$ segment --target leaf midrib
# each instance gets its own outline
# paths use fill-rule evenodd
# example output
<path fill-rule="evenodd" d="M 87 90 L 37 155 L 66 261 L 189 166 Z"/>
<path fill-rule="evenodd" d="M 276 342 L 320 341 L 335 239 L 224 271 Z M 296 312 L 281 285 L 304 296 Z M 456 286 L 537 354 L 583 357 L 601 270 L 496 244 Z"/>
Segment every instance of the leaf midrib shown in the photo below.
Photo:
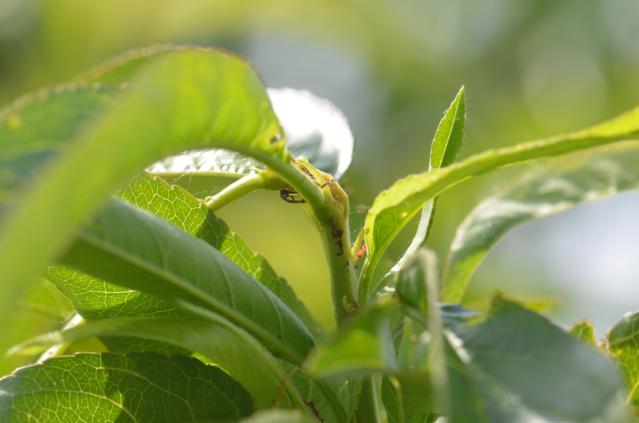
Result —
<path fill-rule="evenodd" d="M 83 241 L 116 257 L 128 263 L 136 266 L 159 278 L 163 279 L 205 303 L 213 309 L 211 310 L 237 323 L 258 338 L 277 348 L 278 351 L 290 361 L 297 364 L 301 363 L 302 359 L 298 355 L 251 321 L 236 311 L 224 305 L 206 293 L 185 282 L 184 279 L 178 276 L 140 258 L 133 254 L 129 254 L 121 248 L 90 234 L 85 231 L 81 231 L 79 237 Z"/>

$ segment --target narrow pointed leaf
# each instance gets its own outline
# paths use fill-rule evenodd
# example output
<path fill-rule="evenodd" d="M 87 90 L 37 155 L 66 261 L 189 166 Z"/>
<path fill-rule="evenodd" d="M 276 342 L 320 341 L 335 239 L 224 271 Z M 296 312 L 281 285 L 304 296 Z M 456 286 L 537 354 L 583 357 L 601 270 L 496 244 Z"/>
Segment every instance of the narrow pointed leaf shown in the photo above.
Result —
<path fill-rule="evenodd" d="M 80 421 L 121 422 L 164 422 L 229 421 L 249 415 L 253 408 L 248 394 L 240 385 L 218 369 L 187 357 L 167 357 L 150 353 L 121 355 L 110 353 L 95 354 L 85 353 L 72 356 L 50 359 L 44 363 L 21 368 L 11 375 L 0 380 L 0 420 L 8 423 L 30 421 Z"/>
<path fill-rule="evenodd" d="M 122 185 L 141 169 L 162 158 L 189 149 L 212 147 L 226 148 L 243 153 L 274 167 L 283 166 L 289 158 L 281 129 L 270 106 L 266 92 L 257 76 L 245 62 L 227 53 L 201 49 L 184 49 L 169 53 L 145 65 L 131 81 L 128 90 L 118 97 L 117 104 L 110 106 L 76 132 L 66 143 L 64 151 L 49 161 L 27 185 L 11 192 L 11 209 L 3 214 L 0 224 L 0 266 L 3 270 L 2 299 L 12 298 L 9 292 L 30 280 L 65 248 L 74 230 L 94 212 L 109 193 Z M 13 127 L 20 118 L 21 109 L 19 104 L 11 113 L 3 112 L 2 125 Z M 50 119 L 75 127 L 75 119 L 68 123 L 58 115 L 58 110 L 43 104 L 42 108 Z M 11 132 L 0 140 L 0 150 L 14 142 Z M 24 157 L 23 153 L 9 158 L 11 165 Z M 37 141 L 47 141 L 43 134 L 36 136 Z"/>
<path fill-rule="evenodd" d="M 461 147 L 464 134 L 465 116 L 465 91 L 463 86 L 462 86 L 450 106 L 445 112 L 437 127 L 431 148 L 430 159 L 430 167 L 435 169 L 447 166 L 453 163 Z"/>
<path fill-rule="evenodd" d="M 547 158 L 612 143 L 618 141 L 639 138 L 639 107 L 625 113 L 614 119 L 588 129 L 569 134 L 484 152 L 447 167 L 416 175 L 410 175 L 397 181 L 389 188 L 377 196 L 365 219 L 364 232 L 368 254 L 362 272 L 362 282 L 360 286 L 360 298 L 368 298 L 372 290 L 372 277 L 376 267 L 388 247 L 401 230 L 420 210 L 428 201 L 443 191 L 471 177 L 494 170 L 501 167 Z"/>
<path fill-rule="evenodd" d="M 265 287 L 253 279 L 211 246 L 154 215 L 136 208 L 122 201 L 110 200 L 89 226 L 80 231 L 76 240 L 62 258 L 61 263 L 103 280 L 154 295 L 174 304 L 179 299 L 207 308 L 227 318 L 250 333 L 278 354 L 293 362 L 300 362 L 314 344 L 313 337 L 300 319 L 280 300 Z"/>
<path fill-rule="evenodd" d="M 464 292 L 472 276 L 484 259 L 493 245 L 511 229 L 525 222 L 559 213 L 581 204 L 610 196 L 622 191 L 639 188 L 639 153 L 636 142 L 608 151 L 604 150 L 594 156 L 574 157 L 549 164 L 538 170 L 526 175 L 516 183 L 505 190 L 483 201 L 471 212 L 458 229 L 452 242 L 446 267 L 444 287 L 444 301 L 453 303 L 461 301 Z"/>

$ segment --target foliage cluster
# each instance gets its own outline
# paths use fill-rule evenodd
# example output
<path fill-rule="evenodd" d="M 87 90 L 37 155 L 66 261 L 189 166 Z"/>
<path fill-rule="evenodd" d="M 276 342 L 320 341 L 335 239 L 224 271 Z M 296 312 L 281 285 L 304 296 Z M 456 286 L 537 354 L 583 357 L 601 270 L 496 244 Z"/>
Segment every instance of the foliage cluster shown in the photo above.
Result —
<path fill-rule="evenodd" d="M 513 422 L 533 417 L 553 421 L 628 421 L 639 401 L 636 389 L 639 378 L 639 314 L 628 314 L 598 343 L 588 321 L 566 331 L 527 307 L 496 294 L 488 313 L 481 315 L 458 306 L 475 270 L 498 239 L 514 226 L 638 186 L 639 108 L 586 130 L 501 148 L 456 161 L 464 135 L 465 99 L 461 88 L 435 130 L 427 172 L 401 178 L 376 198 L 354 242 L 350 238 L 348 196 L 337 181 L 350 162 L 352 139 L 342 115 L 306 92 L 266 90 L 255 72 L 241 59 L 223 52 L 190 47 L 162 46 L 133 52 L 107 62 L 65 85 L 20 99 L 0 111 L 0 298 L 5 306 L 41 275 L 45 277 L 32 300 L 42 307 L 56 295 L 69 303 L 65 328 L 24 341 L 9 353 L 33 356 L 35 362 L 0 380 L 0 420 L 8 422 L 43 421 L 165 422 L 186 421 L 307 422 L 431 422 L 444 415 L 451 422 Z M 293 207 L 303 207 L 316 224 L 322 239 L 331 277 L 336 333 L 326 333 L 283 279 L 213 212 L 254 189 L 274 190 Z M 437 196 L 450 187 L 481 174 L 524 162 L 539 164 L 478 205 L 458 228 L 441 268 L 434 253 L 425 246 L 437 209 Z M 186 173 L 219 174 L 233 181 L 208 198 L 199 198 L 166 180 L 168 176 Z M 386 274 L 378 269 L 387 248 L 410 220 L 419 215 L 419 228 L 405 253 Z M 78 341 L 98 337 L 106 351 L 66 354 Z M 304 113 L 322 124 L 316 131 L 295 130 Z M 300 115 L 300 103 L 312 108 Z"/>

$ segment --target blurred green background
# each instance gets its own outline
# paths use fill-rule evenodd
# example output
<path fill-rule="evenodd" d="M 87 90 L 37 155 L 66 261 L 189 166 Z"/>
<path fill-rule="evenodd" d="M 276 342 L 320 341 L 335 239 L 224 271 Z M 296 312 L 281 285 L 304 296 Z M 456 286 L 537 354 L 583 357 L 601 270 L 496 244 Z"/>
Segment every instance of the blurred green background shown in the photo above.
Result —
<path fill-rule="evenodd" d="M 340 0 L 304 1 L 194 0 L 170 1 L 0 0 L 0 103 L 5 104 L 21 94 L 64 81 L 111 56 L 132 48 L 161 43 L 187 43 L 226 48 L 250 59 L 268 86 L 307 89 L 336 103 L 349 118 L 356 140 L 354 162 L 342 181 L 353 200 L 352 230 L 357 231 L 375 194 L 401 176 L 426 170 L 431 136 L 442 112 L 463 83 L 467 90 L 467 133 L 461 158 L 494 146 L 507 145 L 589 125 L 639 104 L 639 3 L 635 0 L 480 0 Z M 513 296 L 539 303 L 564 325 L 584 317 L 594 320 L 600 333 L 639 302 L 639 196 L 631 193 L 522 227 L 503 240 L 477 274 L 467 299 L 469 306 L 481 308 L 492 289 L 500 289 Z M 329 328 L 332 324 L 327 272 L 317 236 L 300 207 L 282 202 L 274 193 L 255 193 L 219 213 L 289 280 L 314 313 Z M 514 174 L 512 168 L 459 186 L 443 195 L 429 244 L 443 256 L 456 226 L 477 201 L 505 183 Z M 16 312 L 16 322 L 7 322 L 0 344 L 2 348 L 37 331 L 58 324 L 54 313 Z M 413 231 L 413 225 L 391 249 L 387 265 L 401 253 Z M 5 360 L 2 374 L 16 363 Z"/>

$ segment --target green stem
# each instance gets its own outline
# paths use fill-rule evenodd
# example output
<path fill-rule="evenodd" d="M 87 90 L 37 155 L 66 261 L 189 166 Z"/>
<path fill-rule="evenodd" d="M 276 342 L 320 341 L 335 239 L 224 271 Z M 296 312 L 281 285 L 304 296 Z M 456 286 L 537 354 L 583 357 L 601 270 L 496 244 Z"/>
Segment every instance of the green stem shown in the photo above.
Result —
<path fill-rule="evenodd" d="M 592 135 L 587 131 L 519 144 L 511 147 L 489 150 L 452 165 L 420 174 L 408 176 L 397 181 L 387 190 L 378 196 L 367 216 L 365 226 L 370 231 L 374 231 L 374 220 L 382 210 L 399 206 L 384 204 L 387 198 L 382 198 L 386 192 L 394 192 L 394 196 L 401 200 L 402 207 L 405 211 L 391 233 L 385 234 L 373 252 L 369 244 L 368 255 L 360 276 L 359 302 L 364 303 L 376 287 L 371 287 L 371 280 L 376 268 L 389 245 L 426 202 L 453 186 L 470 178 L 499 168 L 579 151 L 630 139 L 637 136 L 637 132 L 615 136 L 600 136 Z M 407 189 L 411 190 L 403 196 L 401 192 Z"/>
<path fill-rule="evenodd" d="M 362 389 L 359 403 L 357 411 L 357 423 L 380 423 L 379 407 L 377 399 L 377 392 L 375 378 L 374 376 L 368 376 L 362 383 Z"/>
<path fill-rule="evenodd" d="M 355 291 L 356 279 L 350 248 L 350 233 L 348 217 L 348 198 L 337 182 L 333 180 L 321 185 L 292 163 L 287 163 L 267 157 L 259 157 L 263 162 L 275 173 L 298 192 L 310 206 L 321 236 L 331 276 L 333 305 L 337 325 L 340 326 L 356 313 L 358 308 Z"/>
<path fill-rule="evenodd" d="M 204 200 L 207 207 L 213 211 L 221 208 L 226 205 L 251 192 L 258 189 L 267 188 L 273 186 L 273 175 L 266 171 L 263 171 L 259 173 L 245 176 L 235 181 L 213 196 L 208 197 Z"/>

